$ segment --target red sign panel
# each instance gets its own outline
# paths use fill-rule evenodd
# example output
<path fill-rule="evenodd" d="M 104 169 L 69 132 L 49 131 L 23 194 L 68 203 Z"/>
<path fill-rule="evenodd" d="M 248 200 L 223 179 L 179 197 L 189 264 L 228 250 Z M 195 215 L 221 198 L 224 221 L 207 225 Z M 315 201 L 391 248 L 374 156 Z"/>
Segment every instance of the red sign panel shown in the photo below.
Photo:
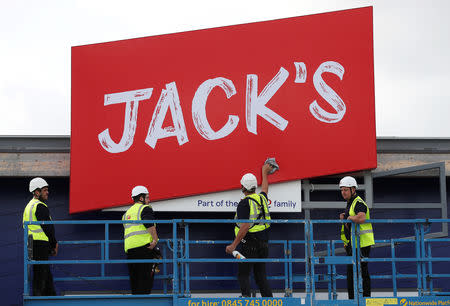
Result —
<path fill-rule="evenodd" d="M 148 186 L 152 201 L 238 188 L 240 177 L 247 172 L 254 172 L 260 180 L 260 168 L 266 157 L 275 157 L 282 170 L 270 177 L 271 183 L 334 174 L 376 167 L 376 144 L 374 95 L 372 7 L 293 18 L 75 47 L 72 47 L 72 111 L 70 213 L 130 204 L 130 190 L 136 185 Z"/>

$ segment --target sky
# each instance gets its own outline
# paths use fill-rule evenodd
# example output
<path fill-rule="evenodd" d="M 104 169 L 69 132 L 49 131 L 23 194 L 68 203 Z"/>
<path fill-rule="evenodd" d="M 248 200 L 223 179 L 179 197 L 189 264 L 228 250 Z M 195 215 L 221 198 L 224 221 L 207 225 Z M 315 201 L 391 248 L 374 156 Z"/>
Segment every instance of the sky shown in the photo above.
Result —
<path fill-rule="evenodd" d="M 374 6 L 374 48 L 376 121 L 377 137 L 450 137 L 450 19 L 447 15 L 450 10 L 450 0 L 377 0 L 373 1 L 357 0 L 230 0 L 226 1 L 204 0 L 124 1 L 82 0 L 76 1 L 17 0 L 0 2 L 0 135 L 70 135 L 71 46 L 110 41 L 277 19 L 368 6 Z"/>

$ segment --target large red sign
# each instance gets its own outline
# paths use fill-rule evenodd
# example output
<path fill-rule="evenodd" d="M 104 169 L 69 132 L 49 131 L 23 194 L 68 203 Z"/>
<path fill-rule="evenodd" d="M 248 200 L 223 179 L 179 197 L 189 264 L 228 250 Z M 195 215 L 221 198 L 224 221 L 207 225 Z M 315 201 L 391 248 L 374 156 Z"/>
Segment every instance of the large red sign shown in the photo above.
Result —
<path fill-rule="evenodd" d="M 254 172 L 260 180 L 260 168 L 266 157 L 275 157 L 282 170 L 270 177 L 271 183 L 346 172 L 376 167 L 376 147 L 373 58 L 372 7 L 362 8 L 308 16 L 89 45 L 72 47 L 72 111 L 70 213 L 130 204 L 130 190 L 136 185 L 148 186 L 152 201 L 239 188 L 240 177 L 247 172 Z"/>

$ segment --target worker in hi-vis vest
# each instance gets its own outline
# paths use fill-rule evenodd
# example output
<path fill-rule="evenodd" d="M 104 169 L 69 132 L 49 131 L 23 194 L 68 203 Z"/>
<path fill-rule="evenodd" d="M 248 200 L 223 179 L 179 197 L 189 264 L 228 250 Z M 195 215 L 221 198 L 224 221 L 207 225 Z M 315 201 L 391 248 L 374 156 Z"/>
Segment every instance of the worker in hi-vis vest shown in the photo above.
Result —
<path fill-rule="evenodd" d="M 340 214 L 340 220 L 349 220 L 360 225 L 359 240 L 360 243 L 361 257 L 369 258 L 371 246 L 375 244 L 372 224 L 368 223 L 370 220 L 370 212 L 368 206 L 356 192 L 357 184 L 356 179 L 350 176 L 346 176 L 340 180 L 339 185 L 342 197 L 347 201 L 346 211 Z M 344 223 L 341 228 L 341 239 L 344 243 L 345 250 L 348 256 L 352 256 L 351 226 L 353 225 L 349 223 Z M 371 297 L 371 288 L 369 271 L 367 262 L 361 262 L 361 270 L 363 282 L 363 297 Z M 353 274 L 353 265 L 347 265 L 347 287 L 349 299 L 354 299 Z"/>
<path fill-rule="evenodd" d="M 49 255 L 57 255 L 58 249 L 58 244 L 55 235 L 54 224 L 44 224 L 42 225 L 28 225 L 28 242 L 32 247 L 32 252 L 31 259 L 41 261 L 48 260 Z M 34 195 L 25 208 L 23 215 L 23 224 L 27 221 L 51 221 L 50 213 L 46 204 L 49 194 L 48 185 L 46 181 L 40 177 L 36 177 L 31 180 L 29 184 L 29 191 Z M 32 291 L 34 296 L 52 296 L 56 295 L 52 276 L 49 265 L 45 264 L 33 265 L 33 272 Z"/>
<path fill-rule="evenodd" d="M 147 222 L 145 223 L 124 223 L 124 248 L 128 259 L 154 259 L 159 257 L 160 253 L 157 245 L 158 241 L 158 237 L 156 229 L 156 224 Z M 130 285 L 132 294 L 150 294 L 152 289 L 156 264 L 150 263 L 128 263 L 128 267 L 130 278 Z M 149 203 L 149 193 L 146 187 L 142 186 L 137 186 L 132 189 L 131 196 L 134 203 L 124 214 L 122 220 L 126 221 L 143 220 L 150 221 L 155 219 L 153 210 Z"/>
<path fill-rule="evenodd" d="M 249 173 L 245 174 L 240 181 L 241 185 L 241 189 L 245 196 L 238 204 L 235 219 L 245 219 L 255 221 L 252 223 L 237 223 L 235 227 L 235 238 L 233 242 L 226 247 L 226 252 L 232 254 L 238 245 L 240 246 L 242 255 L 246 258 L 268 258 L 268 234 L 271 223 L 262 223 L 257 220 L 270 220 L 270 215 L 268 207 L 268 174 L 272 171 L 272 166 L 268 164 L 264 164 L 262 168 L 262 178 L 261 191 L 258 195 L 255 192 L 257 185 L 257 179 L 253 174 Z M 272 291 L 266 277 L 266 266 L 265 262 L 249 263 L 244 261 L 238 264 L 238 278 L 242 296 L 247 297 L 251 297 L 250 276 L 251 269 L 253 268 L 254 277 L 262 297 L 272 297 Z"/>

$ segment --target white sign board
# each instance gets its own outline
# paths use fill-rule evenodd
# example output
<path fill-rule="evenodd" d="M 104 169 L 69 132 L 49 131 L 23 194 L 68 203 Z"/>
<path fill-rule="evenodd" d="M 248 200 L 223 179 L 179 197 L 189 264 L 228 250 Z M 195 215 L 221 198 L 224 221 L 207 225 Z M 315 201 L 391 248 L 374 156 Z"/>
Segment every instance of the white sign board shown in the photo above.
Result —
<path fill-rule="evenodd" d="M 235 212 L 239 202 L 244 196 L 240 189 L 193 196 L 181 198 L 159 201 L 151 203 L 154 211 L 188 211 L 211 212 Z M 295 212 L 301 212 L 301 180 L 292 181 L 274 184 L 270 184 L 268 196 L 269 200 L 269 212 L 284 212 L 288 213 Z M 104 211 L 112 211 L 125 210 L 130 206 L 105 209 Z"/>

